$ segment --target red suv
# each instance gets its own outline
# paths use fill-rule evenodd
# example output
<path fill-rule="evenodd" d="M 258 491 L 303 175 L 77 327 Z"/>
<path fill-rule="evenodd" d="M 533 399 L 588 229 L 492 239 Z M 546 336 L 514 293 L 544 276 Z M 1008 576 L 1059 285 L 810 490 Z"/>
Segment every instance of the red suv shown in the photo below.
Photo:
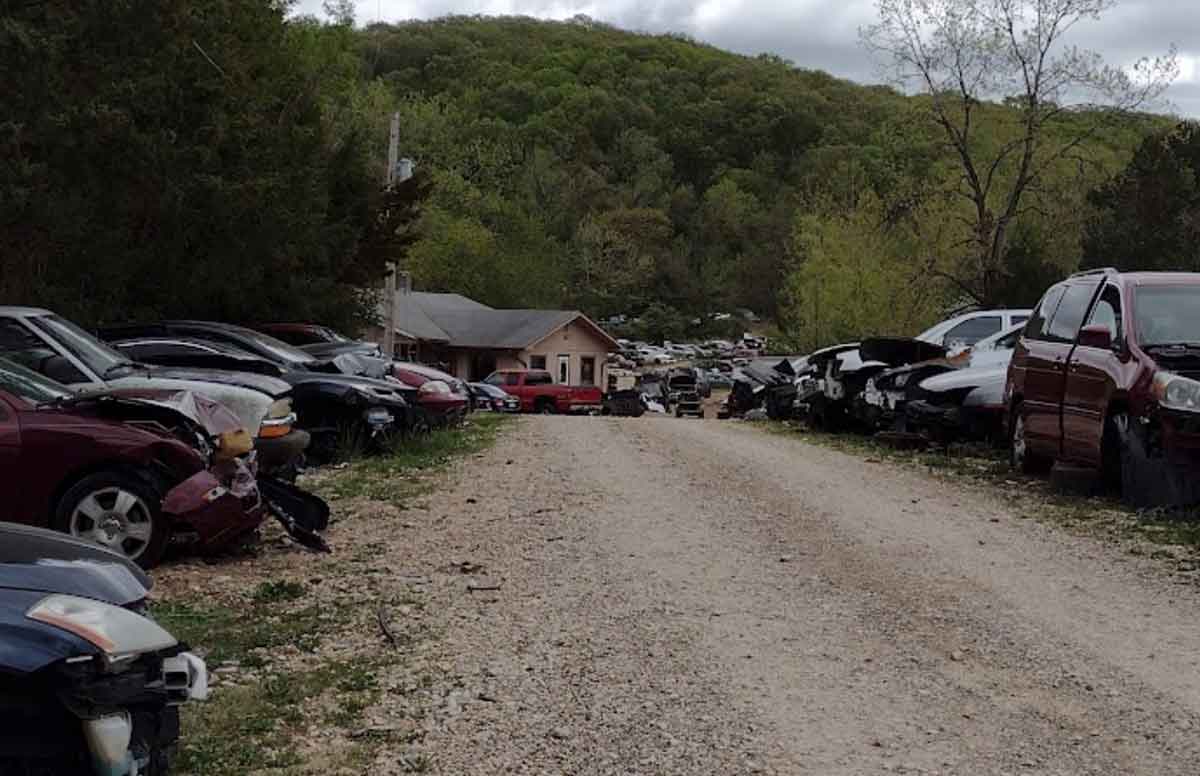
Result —
<path fill-rule="evenodd" d="M 1107 269 L 1077 274 L 1051 288 L 1041 300 L 1015 348 L 1005 392 L 1013 465 L 1026 472 L 1044 471 L 1056 462 L 1094 468 L 1103 473 L 1105 482 L 1120 487 L 1127 501 L 1137 506 L 1173 506 L 1200 502 L 1200 273 L 1124 273 Z"/>

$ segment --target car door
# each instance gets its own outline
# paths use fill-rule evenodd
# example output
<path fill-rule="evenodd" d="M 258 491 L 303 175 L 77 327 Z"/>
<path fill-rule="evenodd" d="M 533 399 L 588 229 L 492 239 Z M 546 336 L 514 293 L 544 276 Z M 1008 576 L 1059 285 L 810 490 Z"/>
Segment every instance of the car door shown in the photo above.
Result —
<path fill-rule="evenodd" d="M 1045 329 L 1044 339 L 1039 343 L 1036 404 L 1030 406 L 1027 415 L 1028 435 L 1047 444 L 1037 446 L 1058 458 L 1062 453 L 1063 430 L 1062 423 L 1068 363 L 1080 329 L 1098 289 L 1100 279 L 1084 278 L 1068 284 L 1056 311 Z"/>
<path fill-rule="evenodd" d="M 1028 324 L 1014 352 L 1010 374 L 1010 387 L 1021 401 L 1021 412 L 1025 419 L 1027 441 L 1036 452 L 1044 454 L 1055 452 L 1058 443 L 1057 428 L 1057 401 L 1062 389 L 1060 385 L 1056 391 L 1056 381 L 1061 369 L 1056 363 L 1056 345 L 1049 338 L 1049 326 L 1067 289 L 1065 283 L 1050 289 L 1044 296 Z"/>
<path fill-rule="evenodd" d="M 1105 349 L 1076 345 L 1069 359 L 1063 405 L 1063 457 L 1081 463 L 1098 466 L 1102 464 L 1102 441 L 1108 407 L 1115 388 L 1113 376 L 1121 372 L 1123 345 L 1122 303 L 1120 290 L 1112 284 L 1106 284 L 1092 308 L 1085 325 L 1105 326 L 1110 332 L 1114 347 Z"/>

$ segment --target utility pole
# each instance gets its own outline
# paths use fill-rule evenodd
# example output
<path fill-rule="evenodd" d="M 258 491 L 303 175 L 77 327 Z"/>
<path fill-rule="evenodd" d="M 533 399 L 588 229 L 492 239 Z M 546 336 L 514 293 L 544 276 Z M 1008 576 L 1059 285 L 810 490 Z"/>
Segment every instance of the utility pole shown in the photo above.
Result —
<path fill-rule="evenodd" d="M 385 323 L 384 346 L 386 358 L 391 359 L 395 357 L 395 350 L 397 269 L 395 262 L 389 262 L 387 268 L 387 279 L 385 287 L 387 314 Z M 396 171 L 399 154 L 400 112 L 394 112 L 391 119 L 387 167 L 385 177 L 385 188 L 390 190 L 395 184 Z"/>

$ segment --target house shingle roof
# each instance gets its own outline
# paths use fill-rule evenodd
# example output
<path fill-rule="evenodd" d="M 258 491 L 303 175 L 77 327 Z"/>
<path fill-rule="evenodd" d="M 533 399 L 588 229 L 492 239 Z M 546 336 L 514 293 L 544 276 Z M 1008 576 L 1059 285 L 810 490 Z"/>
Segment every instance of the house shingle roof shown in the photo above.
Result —
<path fill-rule="evenodd" d="M 581 318 L 607 339 L 607 334 L 578 311 L 550 310 L 497 310 L 460 295 L 422 292 L 397 293 L 396 302 L 396 328 L 414 339 L 448 344 L 455 347 L 520 350 L 530 347 L 565 325 Z M 387 312 L 384 308 L 380 316 L 386 318 Z"/>

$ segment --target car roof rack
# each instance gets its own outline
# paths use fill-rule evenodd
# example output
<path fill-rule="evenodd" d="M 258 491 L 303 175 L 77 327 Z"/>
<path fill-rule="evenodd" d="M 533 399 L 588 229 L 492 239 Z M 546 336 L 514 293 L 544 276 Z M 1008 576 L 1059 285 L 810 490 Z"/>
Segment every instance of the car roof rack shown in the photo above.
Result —
<path fill-rule="evenodd" d="M 1087 276 L 1096 275 L 1118 274 L 1120 270 L 1114 267 L 1104 267 L 1102 268 L 1098 268 L 1076 272 L 1069 276 L 1072 278 L 1083 277 Z"/>

